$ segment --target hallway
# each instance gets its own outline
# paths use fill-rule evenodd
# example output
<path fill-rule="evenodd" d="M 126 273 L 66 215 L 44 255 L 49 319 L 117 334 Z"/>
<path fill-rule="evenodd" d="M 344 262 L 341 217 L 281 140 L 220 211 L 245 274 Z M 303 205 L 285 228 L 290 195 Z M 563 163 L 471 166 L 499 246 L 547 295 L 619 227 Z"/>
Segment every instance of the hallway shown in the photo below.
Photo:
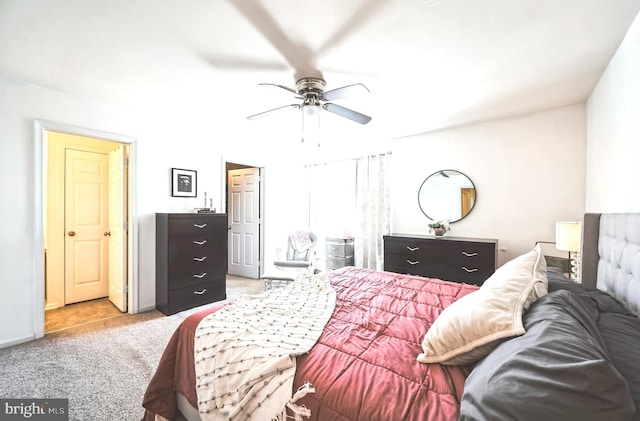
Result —
<path fill-rule="evenodd" d="M 123 313 L 111 303 L 107 297 L 103 298 L 76 303 L 55 309 L 45 311 L 45 334 L 54 332 L 65 329 L 122 315 L 128 313 Z"/>

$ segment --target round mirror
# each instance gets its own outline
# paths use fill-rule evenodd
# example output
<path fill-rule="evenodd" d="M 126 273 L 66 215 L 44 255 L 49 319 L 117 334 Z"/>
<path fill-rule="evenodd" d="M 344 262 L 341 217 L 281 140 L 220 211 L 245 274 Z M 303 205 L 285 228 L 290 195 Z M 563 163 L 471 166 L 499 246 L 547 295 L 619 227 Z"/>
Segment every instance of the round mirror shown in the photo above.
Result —
<path fill-rule="evenodd" d="M 418 195 L 418 202 L 421 210 L 428 218 L 434 221 L 443 221 L 456 222 L 467 216 L 474 206 L 476 199 L 476 191 L 473 182 L 464 174 L 455 170 L 441 170 L 435 172 L 425 179 L 420 187 Z"/>

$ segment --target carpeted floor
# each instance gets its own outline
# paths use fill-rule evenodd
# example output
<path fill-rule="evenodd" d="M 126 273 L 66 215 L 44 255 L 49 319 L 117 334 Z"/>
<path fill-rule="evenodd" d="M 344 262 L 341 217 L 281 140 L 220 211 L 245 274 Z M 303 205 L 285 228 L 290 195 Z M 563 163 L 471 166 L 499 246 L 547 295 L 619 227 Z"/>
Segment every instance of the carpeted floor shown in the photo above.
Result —
<path fill-rule="evenodd" d="M 144 413 L 141 403 L 148 382 L 153 374 L 165 346 L 176 327 L 190 314 L 208 306 L 204 306 L 170 316 L 154 311 L 133 315 L 127 314 L 45 335 L 42 339 L 0 350 L 0 398 L 32 398 L 36 399 L 69 398 L 69 419 L 80 421 L 131 421 L 140 420 Z M 263 292 L 263 283 L 259 280 L 236 278 L 227 280 L 227 300 L 233 300 L 242 295 Z"/>

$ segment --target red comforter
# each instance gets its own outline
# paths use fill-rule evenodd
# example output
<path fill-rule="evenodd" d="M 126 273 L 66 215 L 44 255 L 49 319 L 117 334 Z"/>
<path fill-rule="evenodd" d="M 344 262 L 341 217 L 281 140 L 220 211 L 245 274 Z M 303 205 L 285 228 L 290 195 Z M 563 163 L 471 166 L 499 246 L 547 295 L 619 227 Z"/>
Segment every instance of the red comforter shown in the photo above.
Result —
<path fill-rule="evenodd" d="M 336 308 L 317 343 L 308 354 L 298 358 L 294 391 L 308 380 L 317 391 L 299 400 L 312 411 L 312 420 L 350 421 L 399 420 L 458 420 L 459 406 L 465 379 L 470 370 L 466 367 L 423 364 L 416 361 L 416 357 L 421 351 L 421 341 L 428 328 L 446 306 L 479 287 L 413 276 L 350 267 L 333 272 L 329 276 L 337 294 Z M 193 366 L 193 333 L 198 322 L 214 309 L 191 315 L 175 333 L 162 357 L 157 371 L 149 386 L 143 402 L 149 420 L 154 412 L 171 419 L 175 411 L 175 401 L 170 395 L 179 390 L 195 406 L 195 376 Z"/>

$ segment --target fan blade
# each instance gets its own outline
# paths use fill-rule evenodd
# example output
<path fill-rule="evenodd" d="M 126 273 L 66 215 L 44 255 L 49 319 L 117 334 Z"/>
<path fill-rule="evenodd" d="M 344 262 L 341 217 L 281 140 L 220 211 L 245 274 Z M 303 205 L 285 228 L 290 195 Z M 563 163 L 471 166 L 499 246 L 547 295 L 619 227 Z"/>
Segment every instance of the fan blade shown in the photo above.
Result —
<path fill-rule="evenodd" d="M 364 85 L 360 83 L 356 84 L 350 85 L 342 87 L 327 91 L 322 94 L 322 99 L 326 101 L 330 101 L 344 98 L 358 91 L 363 92 L 363 88 L 367 93 L 371 91 Z"/>
<path fill-rule="evenodd" d="M 288 91 L 294 94 L 296 98 L 300 99 L 304 99 L 303 97 L 299 95 L 297 91 L 293 89 L 286 86 L 281 85 L 277 84 L 269 83 L 259 83 L 260 86 L 272 86 L 280 88 Z"/>
<path fill-rule="evenodd" d="M 327 103 L 322 106 L 322 108 L 330 112 L 349 119 L 358 123 L 363 124 L 367 124 L 372 118 L 368 116 L 347 108 L 342 106 L 330 103 Z"/>
<path fill-rule="evenodd" d="M 280 54 L 295 71 L 295 76 L 296 80 L 302 77 L 312 76 L 315 77 L 322 77 L 322 73 L 316 68 L 313 53 L 306 47 L 298 43 L 291 40 L 287 32 L 272 15 L 272 12 L 265 7 L 259 0 L 231 0 L 230 2 L 247 20 Z"/>
<path fill-rule="evenodd" d="M 284 106 L 280 107 L 270 110 L 253 115 L 252 115 L 246 118 L 249 120 L 254 120 L 263 117 L 267 116 L 273 113 L 286 108 L 294 108 L 298 109 L 300 108 L 300 104 L 291 104 Z"/>
<path fill-rule="evenodd" d="M 213 67 L 220 70 L 244 71 L 261 72 L 288 72 L 291 67 L 284 63 L 255 60 L 238 56 L 238 57 L 223 55 L 199 54 L 200 58 Z"/>
<path fill-rule="evenodd" d="M 386 0 L 366 0 L 361 2 L 359 7 L 353 13 L 323 45 L 316 50 L 316 56 L 325 56 L 345 43 L 345 41 L 357 34 L 377 15 L 379 14 L 384 7 L 387 7 L 389 2 Z"/>

